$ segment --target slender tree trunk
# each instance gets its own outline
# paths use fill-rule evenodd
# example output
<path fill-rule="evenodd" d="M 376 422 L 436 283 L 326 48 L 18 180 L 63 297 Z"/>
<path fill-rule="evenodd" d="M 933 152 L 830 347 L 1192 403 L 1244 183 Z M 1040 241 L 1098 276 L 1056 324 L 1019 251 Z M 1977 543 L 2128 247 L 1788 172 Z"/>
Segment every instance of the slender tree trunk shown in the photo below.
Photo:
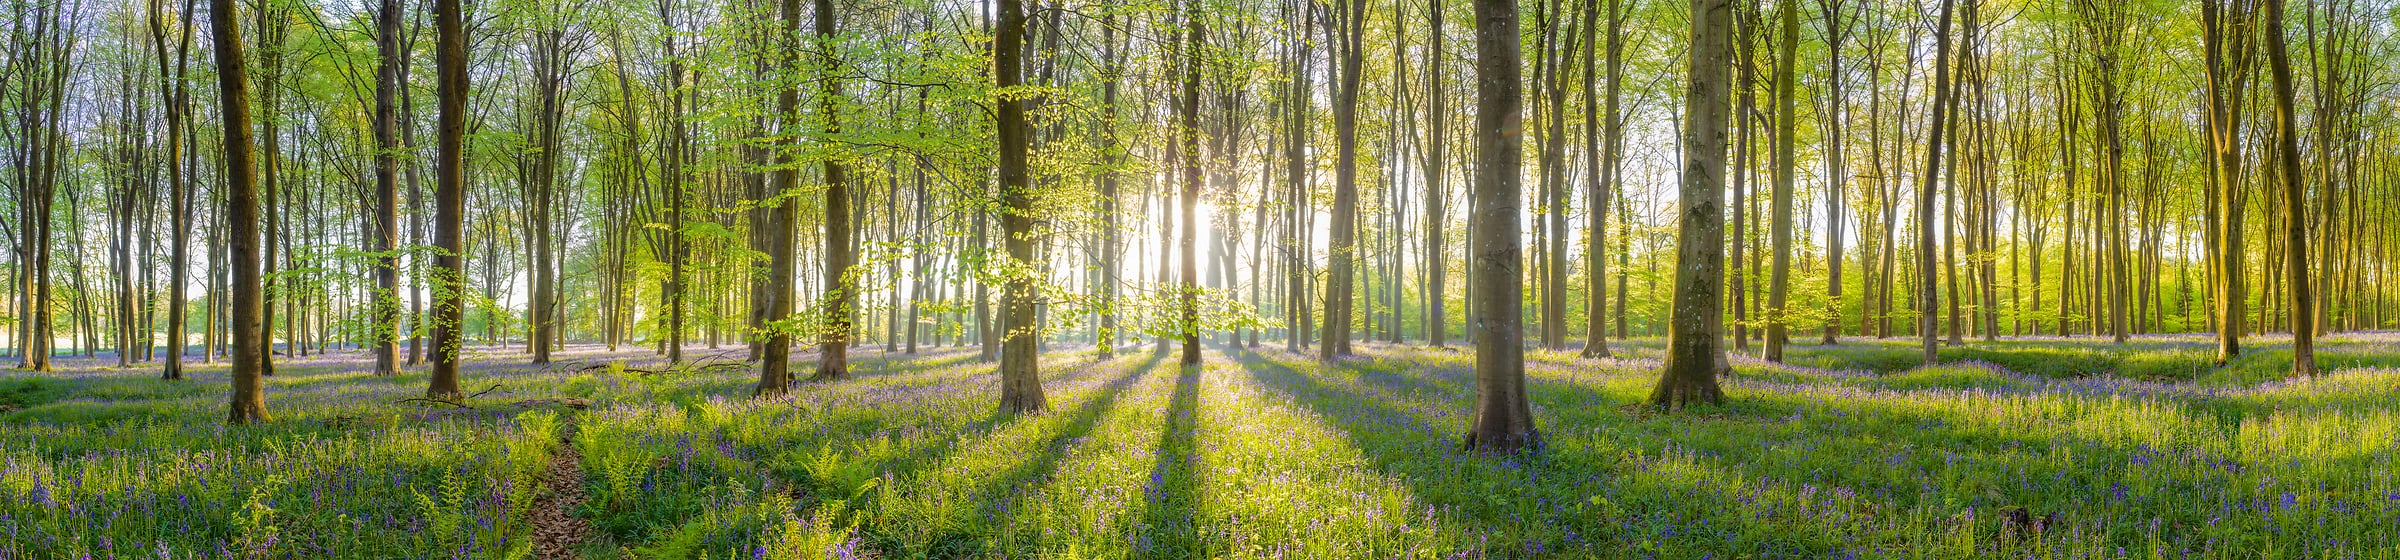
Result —
<path fill-rule="evenodd" d="M 773 119 L 778 128 L 775 138 L 782 149 L 773 151 L 783 160 L 772 173 L 772 196 L 776 201 L 774 205 L 753 211 L 753 227 L 765 229 L 764 239 L 769 261 L 766 279 L 751 296 L 765 313 L 766 331 L 760 349 L 760 379 L 753 392 L 755 397 L 773 397 L 785 394 L 792 381 L 790 367 L 791 331 L 779 325 L 792 314 L 794 307 L 791 280 L 795 272 L 795 240 L 798 200 L 786 197 L 798 189 L 798 166 L 789 159 L 801 126 L 799 83 L 793 82 L 782 88 L 777 97 L 777 111 Z M 783 34 L 786 41 L 796 41 L 799 35 L 802 7 L 801 0 L 782 0 Z M 782 62 L 789 71 L 798 72 L 800 64 L 796 55 L 788 54 Z M 819 0 L 820 15 L 826 13 L 824 0 Z M 801 49 L 789 48 L 784 53 L 798 53 Z"/>
<path fill-rule="evenodd" d="M 1332 29 L 1336 77 L 1333 103 L 1336 138 L 1335 186 L 1330 215 L 1327 283 L 1323 294 L 1325 311 L 1319 359 L 1331 360 L 1352 354 L 1351 346 L 1356 284 L 1358 190 L 1357 183 L 1358 134 L 1357 109 L 1364 64 L 1363 38 L 1366 15 L 1364 0 L 1336 0 Z"/>
<path fill-rule="evenodd" d="M 186 117 L 190 111 L 185 78 L 192 31 L 193 6 L 187 0 L 180 13 L 181 24 L 173 69 L 169 69 L 166 22 L 160 12 L 165 0 L 152 0 L 150 21 L 161 79 L 167 82 L 161 85 L 161 92 L 166 98 L 168 148 L 166 159 L 170 197 L 170 235 L 172 239 L 167 323 L 168 358 L 162 368 L 163 379 L 179 380 L 184 377 L 183 354 L 185 334 L 186 286 L 185 277 L 189 261 L 187 248 L 190 225 L 189 187 L 185 170 L 185 139 Z M 126 307 L 126 318 L 130 319 L 130 307 Z M 143 346 L 148 347 L 146 333 Z M 131 326 L 120 324 L 120 329 Z"/>
<path fill-rule="evenodd" d="M 1927 138 L 1926 162 L 1919 176 L 1919 189 L 1916 203 L 1918 243 L 1918 294 L 1919 334 L 1922 340 L 1923 363 L 1929 366 L 1938 362 L 1938 332 L 1934 310 L 1938 304 L 1935 284 L 1932 280 L 1936 268 L 1934 219 L 1937 176 L 1940 172 L 1944 125 L 1955 99 L 1951 87 L 1951 51 L 1949 44 L 1952 16 L 1952 0 L 1943 0 L 1935 31 L 1936 66 L 1933 87 L 1935 98 L 1929 107 L 1932 111 L 1931 122 L 1925 130 Z M 1975 2 L 1970 0 L 1970 11 Z"/>
<path fill-rule="evenodd" d="M 1770 241 L 1773 250 L 1763 358 L 1771 362 L 1783 362 L 1783 347 L 1787 341 L 1787 303 L 1790 272 L 1793 200 L 1797 169 L 1795 152 L 1798 116 L 1795 91 L 1799 27 L 1798 7 L 1787 1 L 1779 4 L 1781 45 L 1774 79 L 1777 125 L 1773 157 L 1776 176 L 1771 195 Z"/>
<path fill-rule="evenodd" d="M 825 254 L 823 271 L 827 289 L 822 307 L 827 314 L 822 330 L 819 366 L 810 379 L 823 380 L 849 378 L 847 349 L 852 339 L 858 284 L 850 273 L 856 259 L 846 167 L 837 159 L 827 159 L 824 164 L 824 230 Z M 822 61 L 829 76 L 838 70 L 839 61 L 832 53 L 836 32 L 832 0 L 816 0 L 815 33 L 825 54 Z M 820 114 L 824 120 L 822 135 L 840 134 L 839 110 L 842 96 L 839 79 L 824 79 Z M 1012 321 L 1009 328 L 1018 328 L 1022 323 Z"/>
<path fill-rule="evenodd" d="M 1827 80 L 1825 110 L 1820 120 L 1825 123 L 1826 211 L 1828 273 L 1826 313 L 1821 344 L 1835 344 L 1840 333 L 1843 291 L 1844 217 L 1845 192 L 1849 178 L 1843 153 L 1844 139 L 1849 123 L 1845 120 L 1846 96 L 1841 51 L 1855 16 L 1844 13 L 1845 0 L 1819 0 L 1825 28 Z"/>
<path fill-rule="evenodd" d="M 228 192 L 226 212 L 233 236 L 228 248 L 233 270 L 233 320 L 234 350 L 228 423 L 239 425 L 268 421 L 261 378 L 264 347 L 262 338 L 258 239 L 257 192 L 251 145 L 252 128 L 244 48 L 236 20 L 236 0 L 210 0 L 210 19 L 218 79 Z"/>
<path fill-rule="evenodd" d="M 2202 3 L 2211 150 L 2211 231 L 2216 242 L 2213 253 L 2214 281 L 2212 318 L 2216 323 L 2216 364 L 2223 365 L 2241 355 L 2241 339 L 2245 332 L 2246 277 L 2245 248 L 2243 243 L 2245 202 L 2242 147 L 2244 140 L 2240 133 L 2252 60 L 2251 48 L 2258 3 L 2241 0 L 2209 0 Z"/>
<path fill-rule="evenodd" d="M 1201 190 L 1199 99 L 1201 44 L 1204 33 L 1195 1 L 1186 4 L 1184 14 L 1186 31 L 1177 63 L 1183 67 L 1179 110 L 1180 118 L 1183 184 L 1181 206 L 1180 264 L 1182 269 L 1180 288 L 1180 317 L 1177 322 L 1182 346 L 1180 363 L 1189 366 L 1200 364 L 1198 295 L 1199 289 L 1195 246 L 1197 242 L 1196 209 Z"/>
<path fill-rule="evenodd" d="M 1607 84 L 1604 115 L 1594 115 L 1594 86 L 1596 58 L 1591 51 L 1595 42 L 1587 41 L 1583 72 L 1585 151 L 1588 157 L 1586 199 L 1590 209 L 1587 220 L 1587 294 L 1586 343 L 1581 356 L 1589 358 L 1609 357 L 1611 353 L 1607 343 L 1606 226 L 1611 189 L 1620 189 L 1618 171 L 1622 138 L 1621 113 L 1624 22 L 1628 15 L 1617 0 L 1608 0 L 1606 29 Z M 1600 0 L 1585 0 L 1585 29 L 1595 29 L 1594 9 Z"/>
<path fill-rule="evenodd" d="M 1430 105 L 1426 116 L 1428 152 L 1426 171 L 1426 210 L 1424 231 L 1426 279 L 1425 291 L 1428 303 L 1426 327 L 1429 346 L 1439 348 L 1447 344 L 1447 320 L 1445 306 L 1448 294 L 1444 289 L 1448 266 L 1445 247 L 1447 190 L 1444 182 L 1447 176 L 1448 92 L 1444 84 L 1446 65 L 1443 58 L 1447 32 L 1444 22 L 1445 9 L 1443 0 L 1429 0 L 1429 46 L 1427 50 L 1427 95 Z"/>
<path fill-rule="evenodd" d="M 2272 78 L 2274 91 L 2277 162 L 2280 174 L 2287 249 L 2283 265 L 2290 287 L 2288 301 L 2292 311 L 2290 315 L 2293 340 L 2293 377 L 2314 377 L 2317 373 L 2313 345 L 2313 306 L 2307 274 L 2307 228 L 2304 216 L 2304 179 L 2300 171 L 2297 120 L 2295 116 L 2294 84 L 2283 24 L 2284 0 L 2266 0 L 2263 8 L 2266 57 Z"/>

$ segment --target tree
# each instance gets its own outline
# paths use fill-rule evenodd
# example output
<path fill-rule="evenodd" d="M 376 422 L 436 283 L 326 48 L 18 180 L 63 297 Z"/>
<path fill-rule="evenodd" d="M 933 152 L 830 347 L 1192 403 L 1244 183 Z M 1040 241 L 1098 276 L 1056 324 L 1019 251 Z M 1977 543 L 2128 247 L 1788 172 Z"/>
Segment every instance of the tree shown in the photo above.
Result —
<path fill-rule="evenodd" d="M 2121 85 L 2123 41 L 2130 8 L 2126 0 L 2075 0 L 2074 6 L 2085 31 L 2086 49 L 2092 56 L 2090 72 L 2094 86 L 2092 90 L 2102 168 L 2098 175 L 2106 200 L 2107 221 L 2102 250 L 2106 252 L 2106 293 L 2109 304 L 2109 331 L 2118 345 L 2128 342 L 2128 285 L 2131 273 L 2128 267 L 2128 252 L 2124 221 L 2125 198 L 2124 145 L 2121 132 L 2125 102 Z"/>
<path fill-rule="evenodd" d="M 1354 311 L 1357 256 L 1358 172 L 1358 129 L 1357 116 L 1364 62 L 1363 38 L 1367 13 L 1364 0 L 1333 0 L 1335 13 L 1328 30 L 1334 49 L 1331 54 L 1337 64 L 1335 89 L 1332 95 L 1336 138 L 1335 187 L 1328 232 L 1328 264 L 1325 289 L 1323 293 L 1325 314 L 1319 356 L 1324 361 L 1352 354 L 1351 333 Z"/>
<path fill-rule="evenodd" d="M 372 324 L 370 334 L 374 348 L 374 374 L 380 376 L 396 375 L 398 371 L 397 325 L 400 313 L 398 286 L 399 272 L 397 239 L 399 202 L 398 193 L 400 147 L 398 141 L 398 70 L 403 58 L 400 48 L 400 4 L 398 0 L 380 0 L 375 17 L 378 31 L 375 36 L 378 53 L 375 90 L 373 135 L 376 147 L 372 239 L 368 252 L 374 255 L 375 289 L 372 293 Z M 546 354 L 537 352 L 537 363 L 546 358 Z M 537 340 L 537 348 L 547 349 Z"/>
<path fill-rule="evenodd" d="M 1919 187 L 1917 199 L 1918 267 L 1921 277 L 1918 283 L 1919 333 L 1922 338 L 1923 364 L 1932 365 L 1938 362 L 1938 335 L 1934 310 L 1937 304 L 1937 294 L 1931 271 L 1936 270 L 1934 216 L 1936 188 L 1935 182 L 1940 170 L 1944 127 L 1950 108 L 1956 104 L 1951 86 L 1951 52 L 1949 46 L 1949 34 L 1951 30 L 1952 0 L 1943 0 L 1935 31 L 1936 62 L 1931 120 L 1926 132 L 1926 163 L 1918 177 Z"/>
<path fill-rule="evenodd" d="M 2293 342 L 2292 377 L 2314 377 L 2317 373 L 2313 345 L 2315 315 L 2308 276 L 2307 228 L 2304 211 L 2305 179 L 2301 173 L 2293 79 L 2283 16 L 2285 4 L 2284 0 L 2265 0 L 2263 11 L 2266 56 L 2274 88 L 2276 149 L 2284 214 L 2287 252 L 2284 258 Z"/>
<path fill-rule="evenodd" d="M 1429 45 L 1427 49 L 1427 95 L 1430 104 L 1427 115 L 1426 212 L 1424 232 L 1426 279 L 1425 291 L 1429 294 L 1426 325 L 1429 347 L 1445 347 L 1448 323 L 1444 308 L 1447 297 L 1444 287 L 1447 271 L 1445 242 L 1447 190 L 1444 184 L 1448 171 L 1446 158 L 1448 119 L 1447 102 L 1449 95 L 1444 86 L 1445 67 L 1444 54 L 1446 32 L 1443 0 L 1430 0 Z"/>
<path fill-rule="evenodd" d="M 2211 192 L 2207 204 L 2208 234 L 2214 237 L 2213 249 L 2214 283 L 2212 318 L 2216 323 L 2216 364 L 2223 365 L 2241 354 L 2240 339 L 2245 334 L 2246 274 L 2243 220 L 2245 205 L 2241 127 L 2253 65 L 2252 43 L 2258 4 L 2255 0 L 2204 0 L 2202 5 L 2204 52 L 2207 85 Z"/>
<path fill-rule="evenodd" d="M 1119 118 L 1118 98 L 1121 79 L 1125 72 L 1117 31 L 1117 11 L 1108 10 L 1102 20 L 1104 57 L 1100 146 L 1106 161 L 1099 180 L 1099 224 L 1113 224 L 1119 215 L 1119 177 L 1126 158 L 1118 144 Z M 1114 356 L 1118 339 L 1118 286 L 1121 263 L 1122 245 L 1120 227 L 1102 227 L 1097 290 L 1099 313 L 1095 338 L 1098 357 L 1104 360 Z"/>
<path fill-rule="evenodd" d="M 1023 90 L 1025 17 L 1023 0 L 1000 0 L 992 55 L 997 92 L 996 125 L 999 142 L 999 180 L 1003 242 L 1008 258 L 1002 304 L 1008 329 L 1002 340 L 1000 373 L 1001 379 L 1000 410 L 1016 414 L 1037 413 L 1049 409 L 1039 379 L 1039 326 L 1034 320 L 1036 294 L 1031 267 L 1035 242 L 1032 238 L 1033 204 L 1028 165 L 1029 131 Z"/>
<path fill-rule="evenodd" d="M 1799 31 L 1798 8 L 1792 0 L 1778 2 L 1781 44 L 1773 84 L 1776 109 L 1777 127 L 1773 150 L 1775 181 L 1772 189 L 1770 228 L 1772 259 L 1763 358 L 1771 362 L 1783 362 L 1783 347 L 1788 341 L 1788 297 L 1790 272 L 1794 185 L 1797 171 L 1795 152 L 1798 116 L 1794 88 L 1798 63 L 1797 48 Z"/>
<path fill-rule="evenodd" d="M 237 23 L 235 0 L 210 0 L 210 21 L 217 72 L 227 187 L 227 218 L 232 235 L 227 248 L 233 270 L 232 301 L 230 310 L 233 348 L 232 381 L 228 422 L 237 425 L 267 422 L 268 418 L 260 374 L 266 348 L 261 321 L 262 309 L 258 246 L 258 195 L 251 148 L 252 133 L 248 84 L 241 33 Z"/>
<path fill-rule="evenodd" d="M 438 115 L 436 168 L 435 225 L 432 333 L 429 340 L 433 353 L 433 366 L 427 393 L 430 399 L 456 399 L 464 397 L 459 384 L 460 353 L 463 347 L 464 265 L 465 170 L 464 165 L 466 102 L 469 92 L 466 30 L 463 25 L 462 0 L 434 0 L 436 35 L 437 102 Z M 232 0 L 211 0 L 220 4 Z"/>
<path fill-rule="evenodd" d="M 763 282 L 755 283 L 752 296 L 766 315 L 762 319 L 764 340 L 760 347 L 760 379 L 753 396 L 770 397 L 784 395 L 793 378 L 789 370 L 791 334 L 781 323 L 789 317 L 794 309 L 792 281 L 796 268 L 795 239 L 798 202 L 790 198 L 798 188 L 798 168 L 790 159 L 800 127 L 800 84 L 795 78 L 787 77 L 778 94 L 774 121 L 779 124 L 775 137 L 775 154 L 781 160 L 773 172 L 771 199 L 757 201 L 758 207 L 752 214 L 752 228 L 764 228 L 765 247 L 769 262 Z M 800 0 L 781 0 L 784 21 L 780 45 L 796 41 L 799 34 L 802 6 Z M 797 74 L 800 69 L 797 56 L 786 54 L 783 66 L 788 73 Z M 823 0 L 819 0 L 819 13 L 829 13 Z M 785 53 L 797 53 L 799 48 L 786 48 Z"/>
<path fill-rule="evenodd" d="M 827 290 L 823 304 L 826 314 L 818 368 L 811 378 L 817 381 L 848 378 L 847 348 L 851 338 L 858 287 L 850 275 L 857 257 L 851 222 L 850 189 L 842 161 L 837 156 L 824 161 L 825 194 L 824 199 L 824 271 Z M 834 53 L 835 19 L 831 0 L 816 0 L 815 26 L 827 78 L 822 80 L 821 114 L 824 120 L 824 134 L 829 136 L 840 133 L 841 123 L 838 114 L 842 96 L 839 80 L 831 77 L 839 71 L 839 59 Z M 1011 329 L 1021 324 L 1011 316 Z"/>
<path fill-rule="evenodd" d="M 1474 219 L 1470 253 L 1476 271 L 1471 298 L 1476 300 L 1474 321 L 1484 325 L 1476 330 L 1475 348 L 1476 394 L 1471 426 L 1463 445 L 1470 451 L 1495 454 L 1538 450 L 1541 444 L 1525 390 L 1521 299 L 1523 271 L 1521 156 L 1522 102 L 1518 13 L 1513 0 L 1476 0 L 1476 127 L 1477 162 L 1470 197 Z"/>
<path fill-rule="evenodd" d="M 549 363 L 560 325 L 560 296 L 556 207 L 561 197 L 558 186 L 560 160 L 564 149 L 563 126 L 568 114 L 566 95 L 572 84 L 574 58 L 586 47 L 583 34 L 570 28 L 569 19 L 582 10 L 579 2 L 545 2 L 537 8 L 526 34 L 532 100 L 530 180 L 524 181 L 523 204 L 526 211 L 524 233 L 529 250 L 528 292 L 529 338 L 533 364 Z"/>
<path fill-rule="evenodd" d="M 1716 378 L 1730 370 L 1721 344 L 1724 242 L 1723 197 L 1729 94 L 1731 3 L 1727 0 L 1690 0 L 1690 37 L 1682 137 L 1684 158 L 1679 207 L 1679 231 L 1670 328 L 1661 378 L 1647 401 L 1669 410 L 1720 403 L 1725 398 Z"/>
<path fill-rule="evenodd" d="M 1583 72 L 1585 151 L 1589 160 L 1586 175 L 1586 197 L 1591 208 L 1587 224 L 1587 340 L 1581 355 L 1588 358 L 1610 357 L 1611 353 L 1607 344 L 1607 312 L 1605 233 L 1611 191 L 1619 189 L 1618 169 L 1621 163 L 1622 123 L 1621 114 L 1624 24 L 1629 15 L 1618 0 L 1607 0 L 1606 55 L 1608 59 L 1605 124 L 1596 120 L 1594 99 L 1595 57 L 1591 51 L 1597 41 L 1587 41 Z M 1594 29 L 1594 8 L 1599 0 L 1586 0 L 1584 8 L 1585 29 Z"/>
<path fill-rule="evenodd" d="M 1849 178 L 1843 153 L 1844 133 L 1850 125 L 1844 118 L 1847 100 L 1845 86 L 1846 78 L 1842 65 L 1842 46 L 1858 18 L 1855 13 L 1845 13 L 1847 0 L 1818 0 L 1825 28 L 1827 80 L 1824 117 L 1820 119 L 1825 129 L 1827 260 L 1828 267 L 1826 316 L 1821 343 L 1835 344 L 1840 333 L 1843 286 L 1843 248 L 1845 225 L 1843 216 L 1844 194 Z"/>
<path fill-rule="evenodd" d="M 182 5 L 173 68 L 169 69 L 166 22 L 161 12 L 166 0 L 150 0 L 150 27 L 162 84 L 161 93 L 166 98 L 165 111 L 168 124 L 166 133 L 168 146 L 166 162 L 170 195 L 170 235 L 172 239 L 169 290 L 169 314 L 167 326 L 168 355 L 162 369 L 162 379 L 179 380 L 183 378 L 183 354 L 185 347 L 186 282 L 190 221 L 189 186 L 184 175 L 184 133 L 190 105 L 186 80 L 192 32 L 193 4 L 188 0 Z M 125 318 L 131 319 L 131 308 L 125 307 Z M 142 346 L 148 346 L 146 332 Z M 120 366 L 126 357 L 120 354 Z"/>
<path fill-rule="evenodd" d="M 1186 0 L 1185 18 L 1186 30 L 1178 62 L 1182 80 L 1178 111 L 1180 116 L 1183 186 L 1181 197 L 1181 223 L 1180 256 L 1181 262 L 1180 317 L 1177 323 L 1182 344 L 1180 363 L 1186 365 L 1200 364 L 1198 294 L 1199 290 L 1195 251 L 1196 235 L 1196 208 L 1201 190 L 1201 171 L 1198 109 L 1203 27 L 1199 20 L 1197 2 Z"/>

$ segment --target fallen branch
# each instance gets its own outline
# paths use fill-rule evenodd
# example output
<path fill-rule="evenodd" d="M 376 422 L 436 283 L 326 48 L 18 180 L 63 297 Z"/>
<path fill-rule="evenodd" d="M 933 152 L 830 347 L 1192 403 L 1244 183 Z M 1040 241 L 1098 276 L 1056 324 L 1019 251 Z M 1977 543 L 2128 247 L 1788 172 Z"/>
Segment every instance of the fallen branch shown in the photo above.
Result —
<path fill-rule="evenodd" d="M 398 403 L 437 403 L 459 408 L 472 409 L 477 407 L 453 400 L 422 397 L 416 397 L 399 400 Z"/>

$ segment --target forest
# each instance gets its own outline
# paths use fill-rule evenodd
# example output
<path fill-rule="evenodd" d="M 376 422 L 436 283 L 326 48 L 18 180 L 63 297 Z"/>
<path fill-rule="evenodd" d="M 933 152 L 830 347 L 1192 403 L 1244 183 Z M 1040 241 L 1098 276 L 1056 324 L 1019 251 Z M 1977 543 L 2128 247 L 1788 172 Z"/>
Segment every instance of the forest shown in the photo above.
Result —
<path fill-rule="evenodd" d="M 838 558 L 2400 558 L 2400 119 L 2400 2 L 2362 0 L 2 0 L 0 273 L 0 559 Z"/>

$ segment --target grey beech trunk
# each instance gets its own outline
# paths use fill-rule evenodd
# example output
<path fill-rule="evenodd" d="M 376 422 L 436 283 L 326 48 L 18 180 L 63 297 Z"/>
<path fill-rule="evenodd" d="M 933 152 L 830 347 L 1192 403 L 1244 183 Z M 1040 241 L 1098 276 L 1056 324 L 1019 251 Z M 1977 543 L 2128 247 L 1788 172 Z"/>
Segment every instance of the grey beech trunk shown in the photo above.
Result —
<path fill-rule="evenodd" d="M 1496 454 L 1538 450 L 1542 441 L 1532 419 L 1525 388 L 1521 298 L 1523 287 L 1523 210 L 1521 206 L 1522 98 L 1518 15 L 1515 0 L 1476 0 L 1476 127 L 1477 162 L 1469 198 L 1475 218 L 1469 255 L 1477 271 L 1470 298 L 1478 300 L 1471 321 L 1480 324 L 1475 339 L 1476 396 L 1469 433 L 1464 438 L 1465 449 Z"/>

